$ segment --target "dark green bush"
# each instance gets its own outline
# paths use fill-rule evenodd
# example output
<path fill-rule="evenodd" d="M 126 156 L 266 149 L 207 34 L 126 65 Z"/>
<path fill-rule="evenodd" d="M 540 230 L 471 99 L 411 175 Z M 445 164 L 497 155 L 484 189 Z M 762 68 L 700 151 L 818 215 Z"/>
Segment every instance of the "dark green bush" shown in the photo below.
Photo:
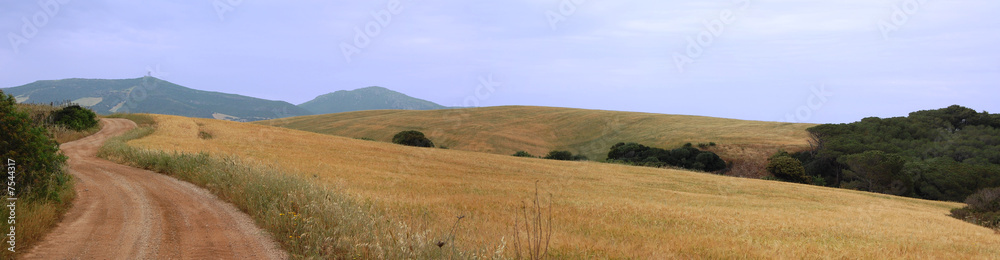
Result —
<path fill-rule="evenodd" d="M 518 151 L 514 153 L 513 156 L 518 157 L 535 157 L 529 153 L 525 151 Z"/>
<path fill-rule="evenodd" d="M 727 166 L 725 161 L 721 159 L 718 155 L 713 152 L 706 151 L 702 151 L 695 156 L 695 162 L 704 165 L 704 170 L 709 171 L 715 171 L 725 169 Z"/>
<path fill-rule="evenodd" d="M 713 172 L 723 170 L 727 167 L 727 163 L 716 154 L 709 151 L 702 151 L 694 147 L 689 143 L 680 148 L 669 150 L 658 148 L 645 146 L 637 143 L 619 143 L 611 147 L 608 156 L 608 160 L 612 162 L 620 162 L 629 164 L 656 167 L 672 166 L 695 170 Z"/>
<path fill-rule="evenodd" d="M 53 112 L 52 116 L 55 123 L 66 127 L 73 130 L 80 131 L 98 126 L 97 114 L 90 110 L 76 105 L 71 105 Z"/>
<path fill-rule="evenodd" d="M 17 182 L 16 196 L 21 197 L 58 200 L 59 193 L 71 178 L 61 169 L 67 159 L 59 151 L 57 142 L 49 138 L 44 128 L 33 124 L 26 112 L 17 109 L 15 98 L 0 91 L 0 148 L 0 158 L 5 166 L 13 159 L 16 169 L 15 182 Z"/>
<path fill-rule="evenodd" d="M 778 157 L 771 158 L 765 169 L 779 180 L 802 183 L 809 183 L 810 179 L 805 174 L 805 170 L 800 161 L 788 156 L 776 156 Z"/>
<path fill-rule="evenodd" d="M 568 151 L 559 151 L 553 150 L 548 153 L 544 158 L 545 159 L 562 160 L 574 160 L 574 157 L 572 153 Z"/>
<path fill-rule="evenodd" d="M 396 144 L 400 144 L 404 145 L 420 147 L 434 147 L 433 143 L 430 139 L 426 138 L 422 132 L 412 130 L 408 130 L 397 133 L 393 138 L 392 142 Z"/>

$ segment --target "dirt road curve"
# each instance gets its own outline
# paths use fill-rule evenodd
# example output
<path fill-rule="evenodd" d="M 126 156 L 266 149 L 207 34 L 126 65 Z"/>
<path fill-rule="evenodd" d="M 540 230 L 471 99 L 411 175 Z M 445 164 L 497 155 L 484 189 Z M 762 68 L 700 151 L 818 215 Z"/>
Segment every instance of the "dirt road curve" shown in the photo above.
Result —
<path fill-rule="evenodd" d="M 24 255 L 23 259 L 283 259 L 287 257 L 265 233 L 254 225 L 250 217 L 201 188 L 158 173 L 120 165 L 95 157 L 97 149 L 105 140 L 135 127 L 132 121 L 121 119 L 104 119 L 104 127 L 98 134 L 73 142 L 60 146 L 69 159 L 70 171 L 75 178 L 77 196 L 65 219 L 39 244 Z"/>

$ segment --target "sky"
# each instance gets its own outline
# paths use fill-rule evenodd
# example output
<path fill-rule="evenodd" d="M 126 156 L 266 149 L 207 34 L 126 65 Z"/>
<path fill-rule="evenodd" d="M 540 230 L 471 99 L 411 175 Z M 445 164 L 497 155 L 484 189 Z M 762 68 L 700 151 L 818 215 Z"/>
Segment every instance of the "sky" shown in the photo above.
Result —
<path fill-rule="evenodd" d="M 890 117 L 957 104 L 992 113 L 1000 112 L 1000 18 L 1000 0 L 836 0 L 615 1 L 575 0 L 438 1 L 434 0 L 316 1 L 215 0 L 191 1 L 34 0 L 30 1 L 0 0 L 0 61 L 0 87 L 14 87 L 40 80 L 72 78 L 124 79 L 150 75 L 195 89 L 230 93 L 300 104 L 325 93 L 378 85 L 447 106 L 531 105 L 708 116 L 753 120 L 822 123 L 847 123 L 871 116 Z"/>

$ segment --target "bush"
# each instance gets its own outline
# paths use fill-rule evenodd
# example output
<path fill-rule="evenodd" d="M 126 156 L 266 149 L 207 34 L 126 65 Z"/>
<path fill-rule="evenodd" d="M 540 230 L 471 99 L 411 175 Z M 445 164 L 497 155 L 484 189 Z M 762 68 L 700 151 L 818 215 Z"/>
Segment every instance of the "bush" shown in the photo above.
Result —
<path fill-rule="evenodd" d="M 58 152 L 58 144 L 47 136 L 46 131 L 43 127 L 33 124 L 26 113 L 18 109 L 14 97 L 0 92 L 0 147 L 4 147 L 0 152 L 0 157 L 6 165 L 10 159 L 16 162 L 16 173 L 21 175 L 15 177 L 17 184 L 16 196 L 23 197 L 55 200 L 59 198 L 59 191 L 71 178 L 63 172 L 62 168 L 67 158 Z"/>
<path fill-rule="evenodd" d="M 518 151 L 514 153 L 513 156 L 518 157 L 536 157 L 525 151 Z"/>
<path fill-rule="evenodd" d="M 544 158 L 545 159 L 562 160 L 574 160 L 574 157 L 572 153 L 568 151 L 559 151 L 553 150 L 548 153 Z"/>
<path fill-rule="evenodd" d="M 608 154 L 608 160 L 614 162 L 654 167 L 672 166 L 695 170 L 713 172 L 723 170 L 727 168 L 727 163 L 716 154 L 709 151 L 702 151 L 694 147 L 689 143 L 680 148 L 668 150 L 653 147 L 649 147 L 636 143 L 619 143 L 612 146 Z"/>
<path fill-rule="evenodd" d="M 951 210 L 951 216 L 958 219 L 979 225 L 995 229 L 1000 229 L 1000 187 L 983 189 L 978 191 L 969 196 L 965 201 L 967 207 L 956 209 Z"/>
<path fill-rule="evenodd" d="M 965 203 L 968 204 L 969 211 L 980 212 L 991 212 L 1000 211 L 1000 187 L 994 188 L 982 189 L 966 198 Z"/>
<path fill-rule="evenodd" d="M 646 158 L 650 157 L 649 150 L 651 148 L 637 143 L 619 143 L 612 146 L 607 156 L 609 160 L 618 160 L 628 162 L 636 162 L 646 160 Z"/>
<path fill-rule="evenodd" d="M 776 178 L 782 180 L 792 182 L 805 183 L 809 183 L 809 180 L 805 174 L 805 170 L 800 161 L 788 156 L 779 156 L 771 159 L 765 169 Z"/>
<path fill-rule="evenodd" d="M 73 130 L 80 131 L 98 126 L 97 114 L 90 110 L 76 105 L 71 105 L 56 111 L 52 114 L 53 120 L 57 124 L 62 125 Z"/>
<path fill-rule="evenodd" d="M 412 130 L 408 130 L 397 133 L 393 138 L 392 143 L 399 144 L 418 147 L 434 147 L 433 143 L 430 139 L 426 138 L 422 132 Z"/>
<path fill-rule="evenodd" d="M 708 171 L 716 171 L 721 170 L 726 168 L 726 164 L 724 160 L 716 154 L 712 152 L 702 151 L 695 156 L 695 162 L 700 164 L 704 166 L 703 170 Z"/>

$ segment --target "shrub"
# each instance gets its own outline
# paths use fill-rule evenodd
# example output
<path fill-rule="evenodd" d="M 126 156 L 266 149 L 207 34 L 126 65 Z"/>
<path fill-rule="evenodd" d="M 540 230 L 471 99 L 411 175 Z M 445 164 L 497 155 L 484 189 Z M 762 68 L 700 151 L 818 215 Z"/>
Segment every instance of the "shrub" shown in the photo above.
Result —
<path fill-rule="evenodd" d="M 574 160 L 574 157 L 572 153 L 568 151 L 559 151 L 553 150 L 548 153 L 544 158 L 545 159 L 562 160 Z"/>
<path fill-rule="evenodd" d="M 408 130 L 397 133 L 393 138 L 392 143 L 399 144 L 418 147 L 434 147 L 433 143 L 430 139 L 426 138 L 422 132 L 412 130 Z"/>
<path fill-rule="evenodd" d="M 1000 187 L 995 188 L 989 188 L 980 190 L 966 198 L 965 202 L 968 206 L 969 210 L 976 212 L 989 212 L 1000 211 Z"/>
<path fill-rule="evenodd" d="M 992 188 L 982 189 L 971 195 L 965 200 L 966 207 L 951 210 L 951 216 L 958 219 L 979 225 L 995 229 L 1000 229 L 1000 187 Z"/>
<path fill-rule="evenodd" d="M 514 153 L 513 156 L 518 157 L 535 157 L 529 153 L 525 151 L 518 151 Z"/>
<path fill-rule="evenodd" d="M 809 183 L 809 180 L 805 174 L 805 170 L 800 161 L 788 156 L 779 156 L 771 159 L 765 169 L 776 178 L 786 181 L 802 183 Z"/>
<path fill-rule="evenodd" d="M 721 170 L 726 168 L 726 164 L 724 160 L 716 154 L 712 152 L 706 151 L 702 151 L 696 155 L 695 160 L 696 163 L 699 163 L 704 166 L 703 170 L 708 171 L 716 171 Z"/>
<path fill-rule="evenodd" d="M 648 156 L 647 152 L 651 148 L 637 143 L 619 143 L 612 146 L 607 156 L 609 160 L 619 160 L 629 162 L 635 162 L 644 160 Z"/>
<path fill-rule="evenodd" d="M 80 131 L 98 126 L 98 122 L 96 114 L 91 110 L 81 107 L 78 105 L 71 105 L 56 111 L 52 114 L 53 121 L 57 124 L 62 125 L 73 130 Z"/>
<path fill-rule="evenodd" d="M 60 187 L 64 186 L 70 179 L 68 175 L 63 172 L 62 168 L 67 158 L 58 152 L 58 144 L 47 136 L 46 131 L 43 127 L 34 125 L 25 112 L 18 109 L 14 97 L 0 92 L 0 147 L 4 147 L 0 152 L 0 157 L 6 165 L 9 159 L 15 161 L 19 176 L 15 176 L 18 185 L 17 196 L 23 196 L 47 199 L 58 200 Z"/>
<path fill-rule="evenodd" d="M 694 147 L 689 143 L 680 148 L 668 150 L 653 147 L 649 147 L 636 143 L 619 143 L 612 146 L 608 154 L 608 161 L 615 162 L 621 162 L 629 164 L 656 167 L 672 166 L 695 170 L 713 172 L 723 170 L 727 168 L 727 163 L 716 154 L 709 151 L 702 151 Z"/>

